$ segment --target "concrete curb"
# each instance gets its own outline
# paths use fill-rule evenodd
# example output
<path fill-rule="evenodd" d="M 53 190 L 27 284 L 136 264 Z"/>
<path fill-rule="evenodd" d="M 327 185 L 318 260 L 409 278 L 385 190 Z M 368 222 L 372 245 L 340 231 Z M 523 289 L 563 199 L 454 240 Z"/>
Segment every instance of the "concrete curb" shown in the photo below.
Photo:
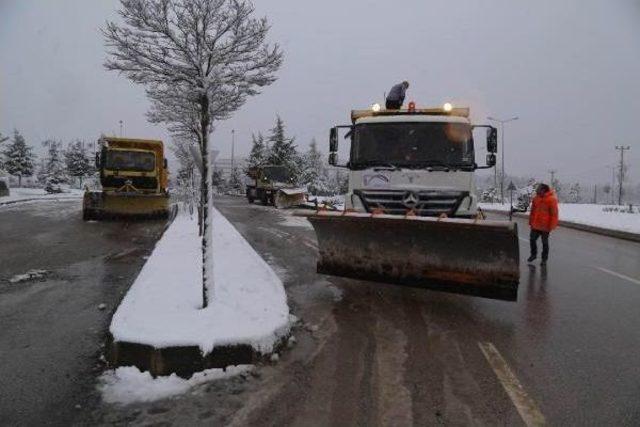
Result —
<path fill-rule="evenodd" d="M 129 366 L 134 366 L 143 371 L 149 371 L 153 377 L 174 374 L 184 378 L 190 378 L 193 374 L 207 369 L 250 364 L 256 364 L 262 362 L 267 362 L 272 354 L 263 354 L 256 351 L 249 345 L 234 345 L 215 347 L 212 352 L 204 355 L 198 346 L 191 346 L 156 348 L 146 344 L 123 342 L 114 342 L 113 337 L 109 333 L 107 345 L 107 360 L 112 367 Z M 285 345 L 287 337 L 282 337 L 274 348 L 274 352 L 279 352 Z"/>
<path fill-rule="evenodd" d="M 635 242 L 640 242 L 640 234 L 617 230 L 613 230 L 600 227 L 572 222 L 573 221 L 560 220 L 558 225 L 565 227 L 607 236 Z M 508 212 L 492 209 L 483 209 L 484 212 L 496 213 L 508 216 Z M 523 213 L 515 213 L 512 215 L 522 218 L 528 218 L 528 215 Z"/>

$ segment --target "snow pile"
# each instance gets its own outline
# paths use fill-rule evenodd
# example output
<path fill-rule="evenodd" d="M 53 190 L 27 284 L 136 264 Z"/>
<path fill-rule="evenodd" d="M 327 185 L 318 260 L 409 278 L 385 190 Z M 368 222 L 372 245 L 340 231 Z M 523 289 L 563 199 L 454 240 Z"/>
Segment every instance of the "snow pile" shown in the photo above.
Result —
<path fill-rule="evenodd" d="M 116 341 L 147 344 L 157 348 L 180 346 L 198 346 L 204 354 L 211 352 L 214 347 L 239 344 L 249 345 L 262 354 L 270 353 L 280 338 L 288 334 L 290 326 L 286 296 L 282 282 L 271 268 L 252 248 L 226 219 L 216 210 L 212 208 L 212 249 L 214 260 L 214 289 L 209 289 L 209 306 L 202 310 L 202 282 L 201 241 L 198 236 L 196 220 L 183 213 L 178 216 L 159 242 L 133 285 L 115 314 L 111 324 L 110 331 Z"/>
<path fill-rule="evenodd" d="M 65 190 L 61 193 L 53 194 L 48 194 L 44 189 L 38 188 L 11 188 L 10 196 L 2 197 L 0 199 L 0 206 L 4 204 L 10 204 L 25 201 L 50 200 L 74 199 L 83 198 L 84 190 L 72 189 Z"/>
<path fill-rule="evenodd" d="M 640 234 L 640 213 L 636 206 L 630 214 L 628 206 L 624 207 L 593 204 L 577 204 L 561 203 L 559 206 L 559 216 L 561 221 L 566 221 L 583 225 L 598 227 L 613 230 Z M 480 208 L 487 210 L 497 210 L 509 212 L 510 204 L 496 204 L 481 203 Z"/>
<path fill-rule="evenodd" d="M 9 279 L 10 284 L 14 284 L 27 281 L 36 280 L 44 278 L 49 271 L 37 269 L 33 269 L 35 270 L 30 270 L 23 274 L 19 274 Z"/>
<path fill-rule="evenodd" d="M 99 388 L 106 403 L 117 404 L 129 404 L 139 402 L 148 402 L 167 398 L 184 393 L 196 386 L 210 381 L 229 378 L 248 371 L 253 367 L 241 364 L 240 366 L 230 367 L 225 370 L 219 369 L 210 369 L 194 374 L 189 380 L 181 378 L 174 374 L 166 377 L 153 378 L 149 372 L 142 372 L 134 367 L 121 367 L 114 370 L 105 372 L 99 379 Z"/>

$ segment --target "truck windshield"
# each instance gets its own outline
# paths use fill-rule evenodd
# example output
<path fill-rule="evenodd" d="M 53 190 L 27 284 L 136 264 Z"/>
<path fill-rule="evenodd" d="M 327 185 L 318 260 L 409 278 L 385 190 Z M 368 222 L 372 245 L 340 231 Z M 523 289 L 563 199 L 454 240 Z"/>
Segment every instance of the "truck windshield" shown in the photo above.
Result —
<path fill-rule="evenodd" d="M 155 157 L 154 153 L 148 152 L 117 150 L 109 150 L 106 154 L 105 168 L 111 170 L 122 170 L 148 172 L 154 171 L 155 167 Z"/>
<path fill-rule="evenodd" d="M 268 167 L 264 167 L 263 174 L 268 180 L 278 182 L 286 182 L 289 180 L 289 176 L 285 167 L 277 166 L 272 166 Z"/>
<path fill-rule="evenodd" d="M 351 167 L 355 169 L 378 165 L 391 165 L 401 167 L 445 167 L 474 168 L 474 155 L 472 134 L 470 125 L 464 123 L 414 122 L 380 123 L 361 124 L 356 126 L 351 149 Z"/>

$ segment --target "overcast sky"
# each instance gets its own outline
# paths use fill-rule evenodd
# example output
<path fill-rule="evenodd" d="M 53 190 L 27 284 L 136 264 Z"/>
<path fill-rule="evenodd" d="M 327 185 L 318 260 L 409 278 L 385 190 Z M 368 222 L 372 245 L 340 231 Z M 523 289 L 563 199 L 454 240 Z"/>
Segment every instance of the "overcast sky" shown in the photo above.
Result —
<path fill-rule="evenodd" d="M 302 149 L 315 137 L 325 153 L 329 127 L 348 122 L 350 109 L 368 106 L 381 99 L 391 85 L 404 79 L 411 81 L 408 97 L 420 106 L 439 105 L 446 101 L 471 107 L 475 122 L 483 122 L 488 115 L 504 118 L 517 116 L 521 119 L 506 126 L 506 172 L 546 178 L 548 169 L 558 169 L 561 181 L 606 182 L 612 173 L 605 168 L 617 161 L 616 144 L 632 145 L 628 158 L 633 180 L 640 179 L 640 147 L 637 127 L 640 110 L 640 0 L 452 1 L 295 0 L 259 1 L 255 1 L 259 15 L 267 15 L 272 25 L 270 39 L 281 44 L 286 56 L 278 81 L 246 104 L 231 120 L 217 124 L 213 142 L 229 158 L 231 129 L 236 131 L 236 154 L 249 153 L 251 132 L 267 131 L 279 113 Z M 6 135 L 17 127 L 34 146 L 46 138 L 95 140 L 101 133 L 116 133 L 122 119 L 127 136 L 169 139 L 163 127 L 146 123 L 147 102 L 141 88 L 101 66 L 105 58 L 103 39 L 99 30 L 107 19 L 116 19 L 116 0 L 0 0 L 0 132 Z"/>

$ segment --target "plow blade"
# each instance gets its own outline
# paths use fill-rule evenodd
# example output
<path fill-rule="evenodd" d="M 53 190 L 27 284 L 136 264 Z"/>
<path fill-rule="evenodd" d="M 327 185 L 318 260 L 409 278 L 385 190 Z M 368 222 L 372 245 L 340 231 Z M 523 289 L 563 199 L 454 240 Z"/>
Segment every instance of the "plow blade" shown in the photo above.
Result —
<path fill-rule="evenodd" d="M 274 203 L 277 209 L 288 208 L 293 207 L 301 205 L 305 202 L 305 191 L 301 189 L 280 189 L 276 194 Z"/>
<path fill-rule="evenodd" d="M 164 219 L 169 217 L 170 209 L 169 197 L 167 195 L 159 194 L 122 193 L 116 192 L 101 192 L 98 191 L 85 193 L 83 201 L 83 217 L 85 220 L 122 219 Z"/>
<path fill-rule="evenodd" d="M 318 240 L 320 257 L 317 264 L 318 273 L 389 283 L 399 284 L 496 299 L 516 301 L 519 281 L 519 253 L 517 225 L 509 222 L 460 219 L 442 219 L 427 217 L 409 217 L 390 215 L 376 215 L 353 213 L 319 212 L 312 215 L 305 215 L 314 227 Z"/>

